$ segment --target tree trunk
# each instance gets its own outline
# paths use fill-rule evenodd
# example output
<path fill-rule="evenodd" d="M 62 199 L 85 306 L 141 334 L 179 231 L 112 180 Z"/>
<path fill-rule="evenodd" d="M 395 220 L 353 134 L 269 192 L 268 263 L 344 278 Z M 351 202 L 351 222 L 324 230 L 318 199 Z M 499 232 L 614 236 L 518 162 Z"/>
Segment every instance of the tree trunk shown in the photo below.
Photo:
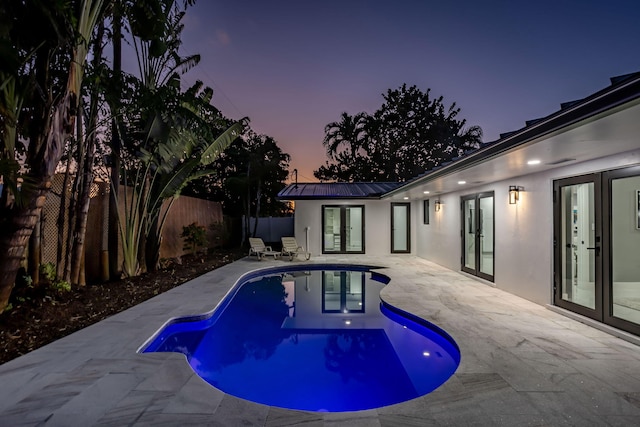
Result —
<path fill-rule="evenodd" d="M 47 177 L 38 185 L 27 207 L 20 209 L 15 206 L 7 219 L 5 232 L 0 237 L 0 253 L 4 255 L 0 259 L 0 313 L 6 308 L 13 288 L 15 284 L 16 276 L 24 256 L 24 252 L 37 221 L 46 198 L 46 194 L 49 192 L 51 185 L 50 177 Z"/>
<path fill-rule="evenodd" d="M 160 242 L 160 235 L 158 231 L 159 223 L 159 219 L 156 217 L 151 225 L 149 233 L 146 240 L 145 255 L 145 259 L 146 271 L 156 271 L 159 262 Z"/>
<path fill-rule="evenodd" d="M 259 180 L 257 189 L 256 194 L 256 207 L 255 218 L 254 227 L 252 235 L 252 237 L 256 237 L 260 212 L 260 208 L 261 204 L 260 205 L 261 193 L 261 180 Z"/>
<path fill-rule="evenodd" d="M 75 239 L 72 251 L 71 262 L 71 272 L 69 282 L 73 285 L 80 284 L 79 279 L 80 270 L 82 263 L 80 261 L 84 256 L 84 243 L 86 232 L 86 228 L 90 203 L 90 196 L 91 186 L 93 182 L 93 169 L 94 148 L 95 138 L 91 136 L 87 146 L 86 160 L 82 180 L 82 186 L 78 198 L 78 210 L 76 216 L 75 230 L 74 235 Z"/>
<path fill-rule="evenodd" d="M 110 177 L 111 183 L 111 188 L 109 202 L 108 247 L 109 271 L 111 279 L 116 279 L 120 277 L 121 273 L 121 268 L 118 262 L 119 248 L 119 232 L 117 199 L 120 180 L 120 149 L 121 143 L 117 115 L 119 114 L 118 105 L 118 101 L 115 101 L 117 105 L 111 106 L 113 118 L 111 124 L 112 133 L 111 150 L 111 173 Z M 122 24 L 120 2 L 119 0 L 114 2 L 112 32 L 113 30 L 113 71 L 115 76 L 119 79 L 122 66 L 121 30 Z"/>
<path fill-rule="evenodd" d="M 83 114 L 83 104 L 82 99 L 79 102 L 79 107 L 77 112 L 76 125 L 77 165 L 77 170 L 69 200 L 70 200 L 69 207 L 67 211 L 67 236 L 64 269 L 63 271 L 59 270 L 57 272 L 58 277 L 67 282 L 71 283 L 72 257 L 75 245 L 76 237 L 76 223 L 78 214 L 77 209 L 79 201 L 80 189 L 83 185 L 82 181 L 83 177 L 82 171 L 84 170 L 86 164 L 84 147 L 82 143 L 84 136 L 82 124 Z"/>
<path fill-rule="evenodd" d="M 58 217 L 56 221 L 57 227 L 57 245 L 56 268 L 56 272 L 60 272 L 64 271 L 64 267 L 67 262 L 66 255 L 67 257 L 67 252 L 65 249 L 65 223 L 68 214 L 67 205 L 67 197 L 68 195 L 66 190 L 69 184 L 70 174 L 70 162 L 67 162 L 59 199 L 60 200 L 58 212 Z"/>
<path fill-rule="evenodd" d="M 60 160 L 65 142 L 73 131 L 77 102 L 76 93 L 68 89 L 62 98 L 52 109 L 51 113 L 40 116 L 42 121 L 34 120 L 34 128 L 31 133 L 27 161 L 31 169 L 26 179 L 32 182 L 34 190 L 24 197 L 28 200 L 23 208 L 15 207 L 5 212 L 4 219 L 6 226 L 5 232 L 0 237 L 0 267 L 0 313 L 6 308 L 15 282 L 20 263 L 24 256 L 24 252 L 51 187 L 52 177 Z M 75 64 L 72 64 L 69 79 L 69 86 L 75 77 Z M 36 64 L 36 67 L 46 65 Z"/>
<path fill-rule="evenodd" d="M 96 89 L 95 85 L 90 92 L 91 97 L 87 125 L 85 148 L 84 168 L 79 170 L 78 179 L 82 173 L 82 183 L 78 197 L 78 209 L 76 214 L 75 231 L 75 238 L 71 258 L 70 284 L 75 285 L 84 285 L 84 243 L 86 232 L 86 228 L 90 203 L 90 194 L 94 176 L 93 171 L 93 164 L 95 153 L 95 149 L 98 108 L 98 102 L 99 96 Z M 98 25 L 94 41 L 93 56 L 93 65 L 96 69 L 102 59 L 102 41 L 104 33 L 104 22 L 102 19 Z M 78 144 L 82 145 L 82 140 L 78 139 Z M 81 276 L 80 272 L 81 268 L 83 272 Z"/>
<path fill-rule="evenodd" d="M 41 232 L 41 212 L 39 212 L 37 217 L 35 226 L 29 242 L 29 252 L 28 273 L 34 284 L 39 284 L 39 272 L 41 261 L 41 249 L 42 245 Z"/>
<path fill-rule="evenodd" d="M 148 236 L 152 233 L 150 232 L 152 224 L 147 223 L 149 219 L 146 214 L 147 210 L 145 203 L 151 190 L 151 180 L 149 176 L 145 176 L 141 191 L 142 192 L 139 196 L 141 201 L 135 214 L 138 215 L 140 227 L 139 243 L 137 249 L 138 270 L 136 276 L 147 272 L 146 257 L 147 244 Z"/>

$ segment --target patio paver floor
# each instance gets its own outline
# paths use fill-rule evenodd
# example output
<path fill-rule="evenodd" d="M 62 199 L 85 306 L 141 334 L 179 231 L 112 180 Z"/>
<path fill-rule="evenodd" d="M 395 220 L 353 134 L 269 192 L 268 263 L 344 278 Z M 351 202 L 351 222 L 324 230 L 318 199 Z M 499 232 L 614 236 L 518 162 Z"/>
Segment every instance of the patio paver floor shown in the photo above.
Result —
<path fill-rule="evenodd" d="M 392 304 L 431 321 L 446 330 L 460 346 L 462 356 L 459 368 L 452 378 L 431 394 L 403 403 L 373 410 L 343 413 L 321 413 L 294 411 L 252 403 L 226 394 L 210 386 L 193 373 L 182 355 L 165 353 L 137 354 L 137 350 L 169 317 L 209 312 L 241 275 L 251 270 L 280 265 L 291 265 L 290 261 L 243 259 L 218 269 L 121 313 L 0 366 L 0 425 L 90 426 L 165 425 L 352 426 L 497 425 L 636 425 L 640 419 L 640 347 L 616 337 L 459 273 L 412 256 L 371 257 L 367 256 L 314 256 L 311 261 L 292 261 L 300 266 L 308 262 L 357 263 L 386 267 L 384 273 L 391 277 L 391 283 L 382 291 L 382 297 Z"/>

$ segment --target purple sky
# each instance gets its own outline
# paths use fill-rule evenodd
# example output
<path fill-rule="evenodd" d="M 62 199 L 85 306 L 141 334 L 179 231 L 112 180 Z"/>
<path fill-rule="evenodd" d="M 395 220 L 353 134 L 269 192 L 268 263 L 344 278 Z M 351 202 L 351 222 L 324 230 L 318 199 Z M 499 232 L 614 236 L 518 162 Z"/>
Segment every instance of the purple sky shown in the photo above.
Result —
<path fill-rule="evenodd" d="M 640 2 L 636 0 L 577 0 L 495 1 L 459 0 L 455 2 L 423 0 L 296 0 L 200 0 L 186 13 L 183 52 L 187 54 L 200 53 L 203 61 L 184 77 L 189 82 L 199 79 L 214 89 L 213 103 L 228 117 L 234 119 L 249 116 L 254 131 L 274 137 L 283 150 L 291 155 L 291 170 L 297 167 L 299 182 L 314 181 L 313 171 L 327 160 L 322 142 L 325 124 L 338 120 L 341 113 L 374 112 L 383 103 L 382 94 L 403 84 L 415 85 L 424 91 L 431 87 L 433 97 L 443 95 L 446 107 L 455 101 L 468 124 L 482 126 L 485 141 L 494 141 L 501 133 L 521 128 L 526 120 L 545 116 L 557 110 L 561 102 L 582 98 L 609 85 L 609 77 L 640 70 Z"/>

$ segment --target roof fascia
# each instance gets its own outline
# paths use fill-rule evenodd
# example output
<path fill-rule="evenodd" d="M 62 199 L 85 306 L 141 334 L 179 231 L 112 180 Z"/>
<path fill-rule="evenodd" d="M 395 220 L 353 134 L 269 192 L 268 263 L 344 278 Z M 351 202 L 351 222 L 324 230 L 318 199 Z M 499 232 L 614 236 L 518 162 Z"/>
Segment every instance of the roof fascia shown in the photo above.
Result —
<path fill-rule="evenodd" d="M 384 194 L 380 198 L 387 198 L 438 178 L 464 170 L 513 150 L 531 143 L 536 140 L 559 131 L 584 120 L 632 101 L 640 97 L 640 76 L 639 76 L 612 87 L 608 87 L 595 93 L 572 106 L 558 111 L 535 123 L 514 132 L 502 140 L 488 144 L 477 151 L 454 162 L 438 169 Z"/>

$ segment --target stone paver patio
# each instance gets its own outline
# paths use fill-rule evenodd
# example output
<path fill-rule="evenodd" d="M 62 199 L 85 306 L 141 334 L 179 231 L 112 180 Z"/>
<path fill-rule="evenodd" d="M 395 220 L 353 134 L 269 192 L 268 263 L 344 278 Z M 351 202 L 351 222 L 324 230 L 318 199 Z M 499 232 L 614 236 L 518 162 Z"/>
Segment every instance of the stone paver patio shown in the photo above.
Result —
<path fill-rule="evenodd" d="M 142 426 L 146 425 L 277 426 L 303 425 L 308 426 L 340 425 L 359 426 L 490 425 L 612 425 L 627 426 L 640 424 L 640 347 L 632 343 L 495 288 L 462 274 L 412 256 L 392 256 L 381 258 L 358 256 L 354 257 L 314 257 L 308 262 L 357 263 L 386 267 L 384 273 L 393 279 L 381 294 L 391 304 L 429 320 L 446 330 L 460 346 L 462 356 L 459 368 L 452 378 L 431 394 L 403 403 L 373 410 L 342 413 L 322 413 L 294 411 L 252 403 L 226 394 L 210 386 L 193 373 L 182 355 L 165 353 L 137 354 L 137 350 L 169 317 L 209 312 L 243 273 L 265 267 L 292 264 L 288 261 L 244 259 L 211 272 L 137 306 L 0 366 L 0 426 L 36 425 L 57 426 Z M 308 261 L 292 261 L 302 265 Z"/>

